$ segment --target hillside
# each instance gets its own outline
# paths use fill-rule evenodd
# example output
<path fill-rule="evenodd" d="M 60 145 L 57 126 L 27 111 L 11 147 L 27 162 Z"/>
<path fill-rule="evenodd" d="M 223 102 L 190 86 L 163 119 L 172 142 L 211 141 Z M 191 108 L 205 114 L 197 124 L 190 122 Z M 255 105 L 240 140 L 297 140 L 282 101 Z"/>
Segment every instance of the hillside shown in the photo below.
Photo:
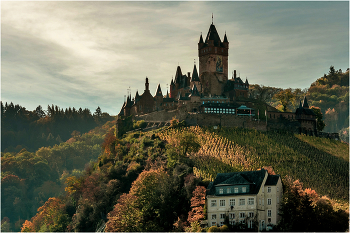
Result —
<path fill-rule="evenodd" d="M 163 128 L 144 133 L 140 132 L 129 133 L 122 139 L 116 139 L 113 133 L 115 129 L 114 123 L 109 122 L 103 129 L 104 141 L 102 145 L 103 151 L 96 162 L 92 162 L 82 172 L 73 172 L 61 177 L 61 182 L 65 183 L 65 192 L 60 195 L 50 199 L 42 206 L 31 220 L 24 223 L 22 230 L 37 231 L 41 230 L 50 231 L 93 231 L 104 228 L 106 221 L 108 229 L 127 231 L 137 231 L 141 230 L 154 231 L 168 231 L 173 230 L 173 223 L 181 229 L 181 224 L 186 222 L 188 213 L 191 209 L 191 201 L 192 193 L 198 185 L 206 186 L 219 172 L 228 172 L 248 170 L 256 170 L 264 166 L 272 166 L 275 172 L 283 178 L 289 176 L 304 183 L 304 188 L 314 189 L 320 195 L 326 195 L 332 199 L 333 207 L 348 210 L 349 169 L 348 150 L 348 144 L 330 140 L 299 135 L 275 133 L 265 133 L 253 130 L 243 129 L 221 129 L 216 131 L 197 127 L 187 127 Z M 136 228 L 119 228 L 107 221 L 110 215 L 116 214 L 122 218 L 132 215 L 136 219 L 149 219 L 147 225 L 132 225 Z M 148 198 L 137 195 L 146 191 Z M 91 134 L 97 133 L 101 130 L 96 128 Z M 141 211 L 138 200 L 145 209 Z M 112 209 L 117 203 L 120 209 Z M 182 141 L 187 137 L 187 144 Z"/>

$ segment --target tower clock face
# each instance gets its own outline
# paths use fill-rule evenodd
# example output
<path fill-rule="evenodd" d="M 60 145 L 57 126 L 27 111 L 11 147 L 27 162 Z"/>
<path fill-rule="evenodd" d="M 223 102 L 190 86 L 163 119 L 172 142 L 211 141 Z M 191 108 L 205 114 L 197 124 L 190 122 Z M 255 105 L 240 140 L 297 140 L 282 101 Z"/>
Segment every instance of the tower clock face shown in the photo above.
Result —
<path fill-rule="evenodd" d="M 216 72 L 223 72 L 223 65 L 222 56 L 217 56 L 216 59 Z"/>

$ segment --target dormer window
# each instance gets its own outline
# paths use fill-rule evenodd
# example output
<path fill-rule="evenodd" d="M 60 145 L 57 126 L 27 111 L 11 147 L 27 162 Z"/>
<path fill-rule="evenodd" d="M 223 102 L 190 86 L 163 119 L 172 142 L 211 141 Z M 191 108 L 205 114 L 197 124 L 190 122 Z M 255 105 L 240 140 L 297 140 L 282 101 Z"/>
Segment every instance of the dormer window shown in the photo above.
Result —
<path fill-rule="evenodd" d="M 238 187 L 235 187 L 234 189 L 234 193 L 238 193 Z"/>
<path fill-rule="evenodd" d="M 223 188 L 220 188 L 219 190 L 219 194 L 223 194 Z"/>
<path fill-rule="evenodd" d="M 245 193 L 246 193 L 246 187 L 242 187 L 242 192 Z"/>
<path fill-rule="evenodd" d="M 231 188 L 227 188 L 227 192 L 228 194 L 231 193 Z"/>

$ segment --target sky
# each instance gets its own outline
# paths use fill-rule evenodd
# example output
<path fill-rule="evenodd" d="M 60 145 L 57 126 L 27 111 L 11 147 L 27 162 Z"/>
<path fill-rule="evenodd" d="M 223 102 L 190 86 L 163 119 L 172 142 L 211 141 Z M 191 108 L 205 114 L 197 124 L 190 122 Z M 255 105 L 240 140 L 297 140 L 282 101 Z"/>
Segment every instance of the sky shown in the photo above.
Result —
<path fill-rule="evenodd" d="M 201 32 L 205 38 L 212 20 L 222 41 L 225 31 L 229 42 L 229 79 L 235 69 L 242 79 L 248 78 L 249 83 L 284 88 L 309 88 L 312 83 L 329 71 L 331 65 L 344 71 L 349 67 L 349 1 L 297 2 L 211 2 L 207 1 L 175 2 L 131 2 L 113 1 L 101 2 L 39 1 L 35 2 L 1 1 L 1 101 L 20 105 L 32 111 L 40 104 L 45 110 L 49 104 L 57 105 L 61 108 L 76 107 L 89 108 L 93 113 L 99 105 L 101 110 L 112 115 L 118 114 L 124 101 L 124 97 L 130 90 L 133 97 L 137 90 L 141 95 L 145 88 L 145 77 L 149 78 L 151 94 L 155 94 L 159 82 L 164 95 L 179 64 L 183 73 L 193 72 L 194 61 L 198 64 L 198 43 Z"/>

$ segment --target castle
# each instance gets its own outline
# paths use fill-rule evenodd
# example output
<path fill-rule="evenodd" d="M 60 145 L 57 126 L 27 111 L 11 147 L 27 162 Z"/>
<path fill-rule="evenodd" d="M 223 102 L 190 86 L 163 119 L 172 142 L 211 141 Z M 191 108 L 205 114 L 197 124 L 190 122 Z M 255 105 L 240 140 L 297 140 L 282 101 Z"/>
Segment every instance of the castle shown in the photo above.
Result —
<path fill-rule="evenodd" d="M 243 127 L 255 128 L 260 130 L 277 129 L 287 129 L 295 132 L 304 133 L 311 135 L 317 135 L 316 124 L 316 118 L 314 113 L 309 107 L 305 98 L 303 104 L 301 103 L 296 112 L 281 112 L 264 102 L 263 106 L 254 99 L 249 98 L 249 83 L 247 79 L 244 81 L 238 76 L 236 70 L 233 71 L 231 79 L 228 78 L 228 56 L 229 44 L 226 32 L 222 41 L 212 21 L 205 39 L 200 35 L 198 46 L 199 67 L 198 71 L 195 63 L 192 73 L 183 74 L 179 65 L 176 69 L 175 78 L 170 81 L 170 94 L 168 91 L 164 96 L 159 83 L 153 96 L 149 89 L 149 80 L 146 76 L 145 85 L 145 90 L 141 96 L 137 91 L 134 97 L 129 94 L 118 115 L 122 118 L 127 117 L 132 115 L 135 120 L 144 120 L 147 122 L 168 122 L 174 117 L 180 120 L 185 120 L 188 125 L 212 126 Z M 264 113 L 269 120 L 265 123 L 255 119 L 259 112 Z"/>
<path fill-rule="evenodd" d="M 180 108 L 188 112 L 210 112 L 235 114 L 237 109 L 240 105 L 235 100 L 248 99 L 249 84 L 247 78 L 244 83 L 241 78 L 237 77 L 235 69 L 231 79 L 228 79 L 228 54 L 229 44 L 226 33 L 222 42 L 214 24 L 212 22 L 204 42 L 202 35 L 200 35 L 198 46 L 199 66 L 199 72 L 197 72 L 196 64 L 194 64 L 192 76 L 190 72 L 183 74 L 180 66 L 177 67 L 175 77 L 170 83 L 170 91 L 164 97 L 159 83 L 154 96 L 150 93 L 149 86 L 149 79 L 146 77 L 144 94 L 140 95 L 137 91 L 134 97 L 128 96 L 119 114 L 120 116 L 141 115 L 156 111 L 167 110 L 172 110 Z M 249 112 L 253 114 L 252 109 L 246 108 Z"/>

